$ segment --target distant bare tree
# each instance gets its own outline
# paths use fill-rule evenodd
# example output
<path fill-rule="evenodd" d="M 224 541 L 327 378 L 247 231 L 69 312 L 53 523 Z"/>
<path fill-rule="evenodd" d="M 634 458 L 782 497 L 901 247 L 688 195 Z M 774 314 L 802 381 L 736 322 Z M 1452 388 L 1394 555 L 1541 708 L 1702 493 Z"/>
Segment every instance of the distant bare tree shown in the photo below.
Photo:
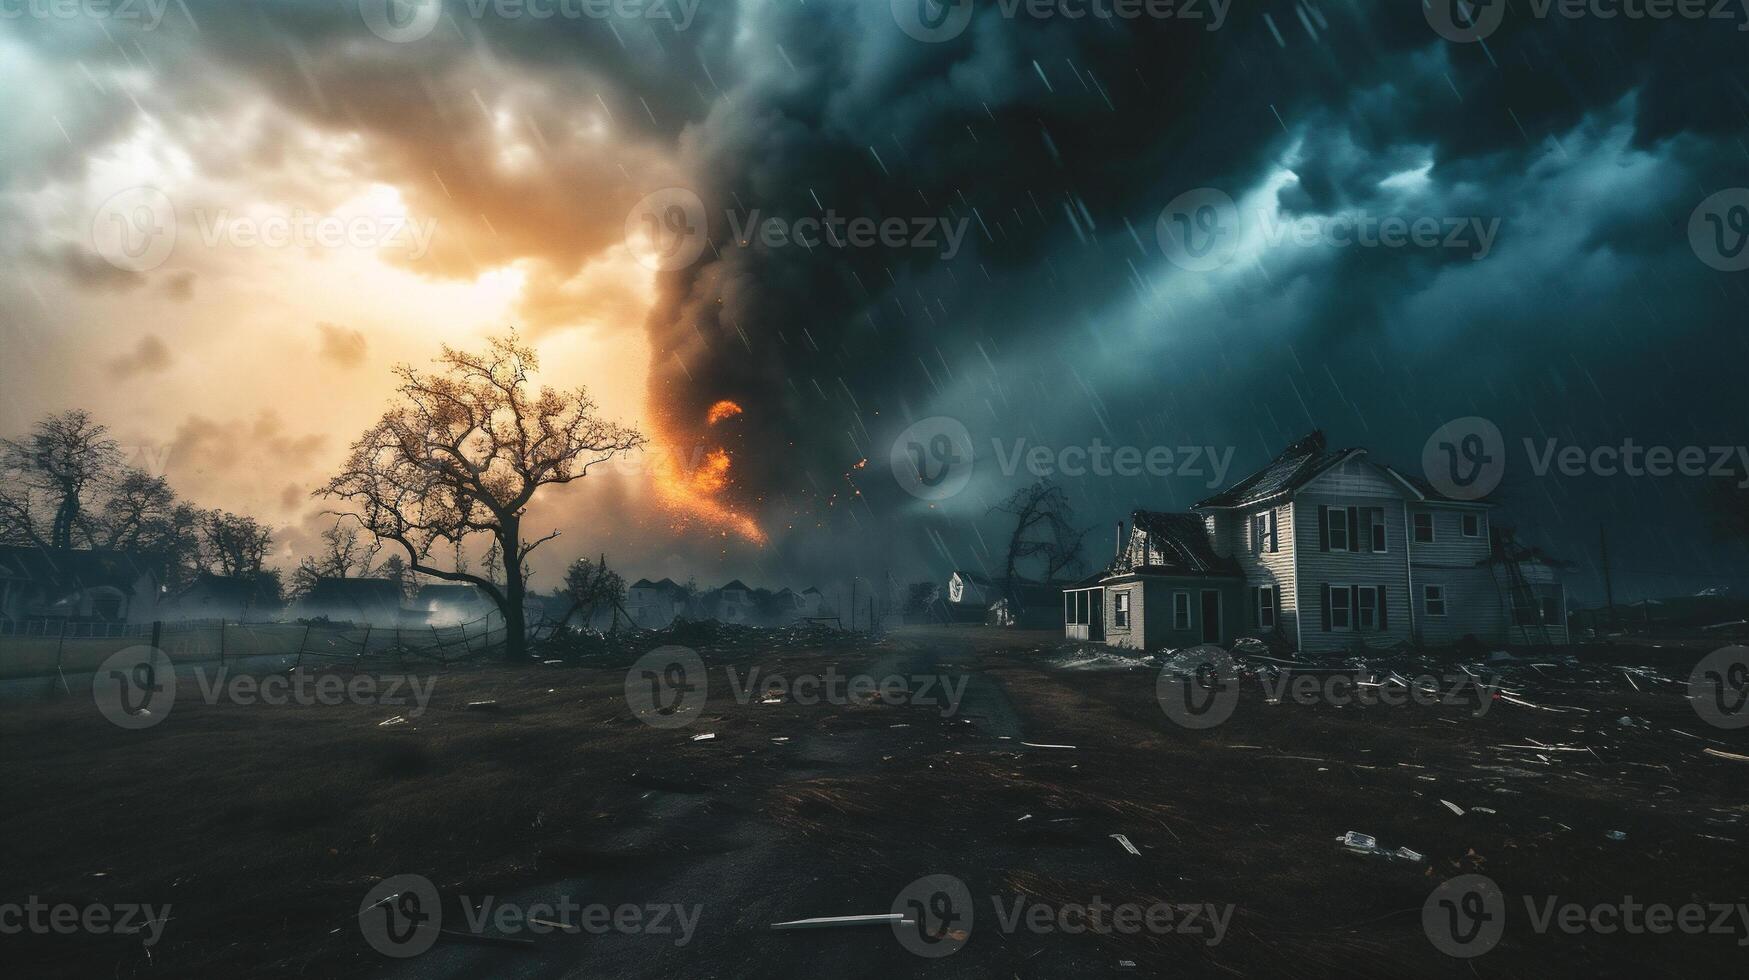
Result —
<path fill-rule="evenodd" d="M 85 527 L 84 497 L 122 462 L 119 448 L 104 426 L 93 421 L 86 412 L 74 410 L 42 418 L 24 439 L 0 441 L 0 467 L 17 473 L 16 481 L 9 479 L 0 504 L 0 517 L 7 537 L 24 539 L 41 547 L 68 549 L 73 547 L 75 533 Z M 29 498 L 40 493 L 51 503 L 52 514 L 46 529 L 36 521 Z"/>
<path fill-rule="evenodd" d="M 572 616 L 583 611 L 586 623 L 600 606 L 622 606 L 626 591 L 626 584 L 623 577 L 609 568 L 604 554 L 596 563 L 584 558 L 577 559 L 567 569 L 563 586 L 557 593 L 571 603 L 560 623 L 568 623 Z"/>
<path fill-rule="evenodd" d="M 363 577 L 368 571 L 381 548 L 380 540 L 362 540 L 359 521 L 351 515 L 336 515 L 334 523 L 321 532 L 321 549 L 314 554 L 303 558 L 293 572 L 291 587 L 293 595 L 303 596 L 308 594 L 318 579 Z"/>
<path fill-rule="evenodd" d="M 547 386 L 531 392 L 530 374 L 539 369 L 534 350 L 513 335 L 492 339 L 482 354 L 443 347 L 436 372 L 424 373 L 407 364 L 397 369 L 400 401 L 355 443 L 343 469 L 317 494 L 349 503 L 362 526 L 378 539 L 402 546 L 415 572 L 443 580 L 472 583 L 493 599 L 507 623 L 507 659 L 522 660 L 526 649 L 524 602 L 528 555 L 559 532 L 528 541 L 521 532 L 526 508 L 543 486 L 567 484 L 585 476 L 591 467 L 647 443 L 637 430 L 598 418 L 596 404 L 581 387 L 563 393 Z M 451 549 L 474 535 L 486 535 L 501 553 L 503 584 L 461 569 L 440 567 L 433 558 L 434 549 Z"/>
<path fill-rule="evenodd" d="M 1075 513 L 1065 491 L 1045 479 L 1016 491 L 990 512 L 1014 516 L 1015 525 L 1009 539 L 1003 583 L 1004 594 L 1012 602 L 1017 601 L 1015 586 L 1020 579 L 1019 570 L 1023 563 L 1036 561 L 1043 563 L 1042 581 L 1055 581 L 1062 572 L 1077 573 L 1083 567 L 1082 546 L 1088 529 L 1074 527 Z"/>
<path fill-rule="evenodd" d="M 240 577 L 252 577 L 260 574 L 272 542 L 272 532 L 250 517 L 214 510 L 203 515 L 201 527 L 204 564 L 217 569 L 219 575 Z"/>

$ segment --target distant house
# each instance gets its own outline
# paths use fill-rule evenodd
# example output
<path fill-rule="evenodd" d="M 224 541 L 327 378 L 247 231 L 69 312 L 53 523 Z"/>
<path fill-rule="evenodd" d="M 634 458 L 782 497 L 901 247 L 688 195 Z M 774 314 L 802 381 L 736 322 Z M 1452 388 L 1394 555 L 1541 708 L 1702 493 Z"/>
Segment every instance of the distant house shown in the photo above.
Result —
<path fill-rule="evenodd" d="M 1274 634 L 1304 652 L 1334 652 L 1360 645 L 1382 647 L 1405 641 L 1444 645 L 1470 635 L 1485 642 L 1566 643 L 1566 596 L 1554 563 L 1497 548 L 1490 524 L 1492 502 L 1455 500 L 1369 456 L 1365 448 L 1330 450 L 1321 431 L 1292 444 L 1262 469 L 1179 515 L 1137 511 L 1101 584 L 1106 643 L 1145 650 Z"/>
<path fill-rule="evenodd" d="M 816 587 L 809 586 L 800 595 L 802 602 L 802 615 L 806 618 L 823 618 L 835 615 L 825 595 Z"/>
<path fill-rule="evenodd" d="M 426 585 L 420 588 L 414 598 L 413 608 L 425 614 L 429 623 L 436 626 L 449 626 L 476 621 L 497 612 L 496 603 L 476 586 L 464 583 L 440 583 Z"/>
<path fill-rule="evenodd" d="M 405 607 L 400 584 L 388 579 L 342 578 L 318 578 L 308 593 L 295 604 L 294 615 L 300 619 L 325 619 L 338 623 L 368 624 L 378 626 L 425 625 L 425 612 Z"/>
<path fill-rule="evenodd" d="M 724 623 L 751 624 L 757 617 L 757 612 L 749 587 L 737 579 L 708 594 L 706 598 L 706 609 L 708 617 Z"/>
<path fill-rule="evenodd" d="M 268 578 L 260 576 L 224 576 L 200 573 L 193 582 L 169 600 L 160 617 L 164 619 L 197 620 L 219 619 L 234 622 L 272 622 L 282 614 L 284 606 Z"/>
<path fill-rule="evenodd" d="M 689 597 L 686 588 L 667 578 L 655 582 L 645 579 L 639 579 L 628 588 L 624 607 L 636 626 L 649 629 L 659 629 L 666 628 L 687 612 Z"/>
<path fill-rule="evenodd" d="M 11 628 L 22 628 L 29 624 L 51 622 L 116 626 L 149 623 L 158 617 L 163 592 L 158 575 L 151 563 L 139 556 L 122 551 L 49 549 L 25 546 L 0 546 L 0 618 Z"/>
<path fill-rule="evenodd" d="M 807 604 L 802 595 L 786 587 L 771 595 L 765 617 L 774 625 L 786 625 L 804 617 Z"/>

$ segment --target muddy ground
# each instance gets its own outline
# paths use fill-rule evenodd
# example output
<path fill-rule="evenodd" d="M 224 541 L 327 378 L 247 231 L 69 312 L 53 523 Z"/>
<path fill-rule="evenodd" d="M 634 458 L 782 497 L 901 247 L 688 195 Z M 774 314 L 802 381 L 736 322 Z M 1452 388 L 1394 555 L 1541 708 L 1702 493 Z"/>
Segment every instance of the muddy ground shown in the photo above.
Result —
<path fill-rule="evenodd" d="M 1749 755 L 1749 733 L 1705 725 L 1686 696 L 1685 682 L 1698 652 L 1621 648 L 1578 651 L 1588 664 L 1648 664 L 1649 674 L 1534 672 L 1511 701 L 1386 705 L 1271 703 L 1259 679 L 1247 678 L 1231 720 L 1205 731 L 1186 730 L 1161 711 L 1154 665 L 1080 661 L 1056 636 L 967 627 L 899 630 L 882 639 L 810 648 L 755 642 L 699 650 L 710 671 L 710 701 L 689 726 L 665 731 L 640 722 L 627 705 L 624 664 L 442 672 L 427 711 L 385 729 L 408 706 L 205 704 L 186 679 L 173 712 L 155 727 L 127 732 L 108 723 L 85 696 L 7 707 L 0 719 L 4 804 L 0 809 L 0 903 L 170 905 L 158 942 L 136 935 L 4 934 L 7 958 L 30 976 L 772 977 L 777 976 L 1684 976 L 1742 969 L 1749 945 L 1749 922 L 1733 917 L 1728 934 L 1539 932 L 1525 903 L 1737 904 L 1749 899 L 1749 763 L 1703 754 L 1706 748 Z M 564 894 L 581 905 L 676 906 L 698 916 L 690 932 L 485 932 L 499 943 L 469 941 L 460 901 L 547 904 Z M 444 936 L 415 959 L 387 959 L 366 944 L 357 909 L 375 884 L 400 873 L 427 876 L 444 898 Z M 888 913 L 915 880 L 953 875 L 970 898 L 971 921 L 921 927 L 958 951 L 926 959 L 889 926 L 774 932 L 772 923 L 816 916 Z M 1443 880 L 1485 874 L 1505 893 L 1504 934 L 1486 955 L 1459 960 L 1437 950 L 1422 922 L 1424 903 Z M 791 679 L 828 672 L 937 679 L 927 703 L 798 703 L 798 694 L 737 700 L 732 686 L 753 667 Z M 1095 903 L 1173 910 L 1171 930 L 1086 931 L 1072 909 Z M 1419 859 L 1355 854 L 1335 841 L 1352 829 Z M 1045 927 L 1005 924 L 1017 903 L 1051 915 Z"/>

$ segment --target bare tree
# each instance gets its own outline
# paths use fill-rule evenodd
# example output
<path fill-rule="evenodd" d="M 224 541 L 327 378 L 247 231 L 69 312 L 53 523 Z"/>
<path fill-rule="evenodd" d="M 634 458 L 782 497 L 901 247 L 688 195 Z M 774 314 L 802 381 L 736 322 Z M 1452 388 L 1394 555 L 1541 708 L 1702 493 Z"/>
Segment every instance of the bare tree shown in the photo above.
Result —
<path fill-rule="evenodd" d="M 75 410 L 44 417 L 24 439 L 0 441 L 4 468 L 18 472 L 17 488 L 7 490 L 7 500 L 0 504 L 0 519 L 6 520 L 8 536 L 22 537 L 39 546 L 60 549 L 71 549 L 75 532 L 85 526 L 84 495 L 121 464 L 119 448 L 104 426 L 93 421 L 86 412 Z M 52 504 L 52 516 L 46 530 L 34 522 L 28 499 L 34 493 L 43 494 Z"/>
<path fill-rule="evenodd" d="M 530 374 L 539 369 L 536 353 L 514 334 L 490 340 L 484 353 L 474 354 L 443 347 L 436 372 L 426 373 L 407 365 L 398 368 L 400 402 L 355 443 L 341 472 L 317 494 L 350 503 L 360 524 L 378 540 L 399 543 L 416 573 L 444 580 L 471 583 L 493 599 L 507 624 L 507 659 L 522 660 L 526 647 L 524 602 L 528 555 L 559 532 L 528 541 L 521 532 L 526 508 L 543 486 L 567 484 L 585 476 L 591 467 L 639 447 L 647 441 L 636 429 L 599 419 L 595 403 L 582 388 L 561 392 L 547 386 L 531 391 Z M 441 567 L 432 556 L 435 549 L 455 547 L 475 535 L 485 535 L 501 554 L 503 584 L 462 569 Z"/>
<path fill-rule="evenodd" d="M 592 618 L 597 608 L 604 605 L 614 607 L 623 606 L 626 589 L 624 578 L 609 568 L 603 554 L 597 563 L 585 558 L 576 559 L 568 568 L 559 595 L 570 600 L 571 604 L 560 623 L 565 624 L 579 611 L 585 611 L 585 623 Z"/>
<path fill-rule="evenodd" d="M 1075 514 L 1066 492 L 1045 479 L 1017 491 L 990 512 L 1014 516 L 1015 525 L 1009 539 L 1003 583 L 1004 593 L 1011 603 L 1018 602 L 1015 587 L 1020 578 L 1019 569 L 1022 563 L 1036 561 L 1043 562 L 1042 582 L 1055 581 L 1062 572 L 1077 573 L 1083 568 L 1082 547 L 1088 528 L 1074 528 Z"/>
<path fill-rule="evenodd" d="M 204 564 L 217 569 L 221 575 L 250 578 L 260 574 L 272 541 L 271 531 L 250 517 L 214 510 L 203 515 L 201 526 Z"/>

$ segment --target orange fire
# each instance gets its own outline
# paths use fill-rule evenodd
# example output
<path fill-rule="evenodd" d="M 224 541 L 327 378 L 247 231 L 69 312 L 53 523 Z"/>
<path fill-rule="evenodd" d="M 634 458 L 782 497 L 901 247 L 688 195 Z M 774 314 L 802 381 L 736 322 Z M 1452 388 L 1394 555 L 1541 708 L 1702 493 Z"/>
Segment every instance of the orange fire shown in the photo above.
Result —
<path fill-rule="evenodd" d="M 733 456 L 730 450 L 720 445 L 707 450 L 702 446 L 689 450 L 685 447 L 688 440 L 684 434 L 669 432 L 660 440 L 663 445 L 657 450 L 653 478 L 659 496 L 677 518 L 677 526 L 683 526 L 698 521 L 741 536 L 760 546 L 769 538 L 752 517 L 740 511 L 727 497 L 733 486 Z M 723 400 L 712 405 L 705 415 L 709 427 L 744 413 L 734 401 Z"/>
<path fill-rule="evenodd" d="M 707 413 L 707 424 L 715 425 L 725 419 L 744 414 L 741 406 L 735 402 L 728 400 L 720 400 L 711 406 Z"/>

